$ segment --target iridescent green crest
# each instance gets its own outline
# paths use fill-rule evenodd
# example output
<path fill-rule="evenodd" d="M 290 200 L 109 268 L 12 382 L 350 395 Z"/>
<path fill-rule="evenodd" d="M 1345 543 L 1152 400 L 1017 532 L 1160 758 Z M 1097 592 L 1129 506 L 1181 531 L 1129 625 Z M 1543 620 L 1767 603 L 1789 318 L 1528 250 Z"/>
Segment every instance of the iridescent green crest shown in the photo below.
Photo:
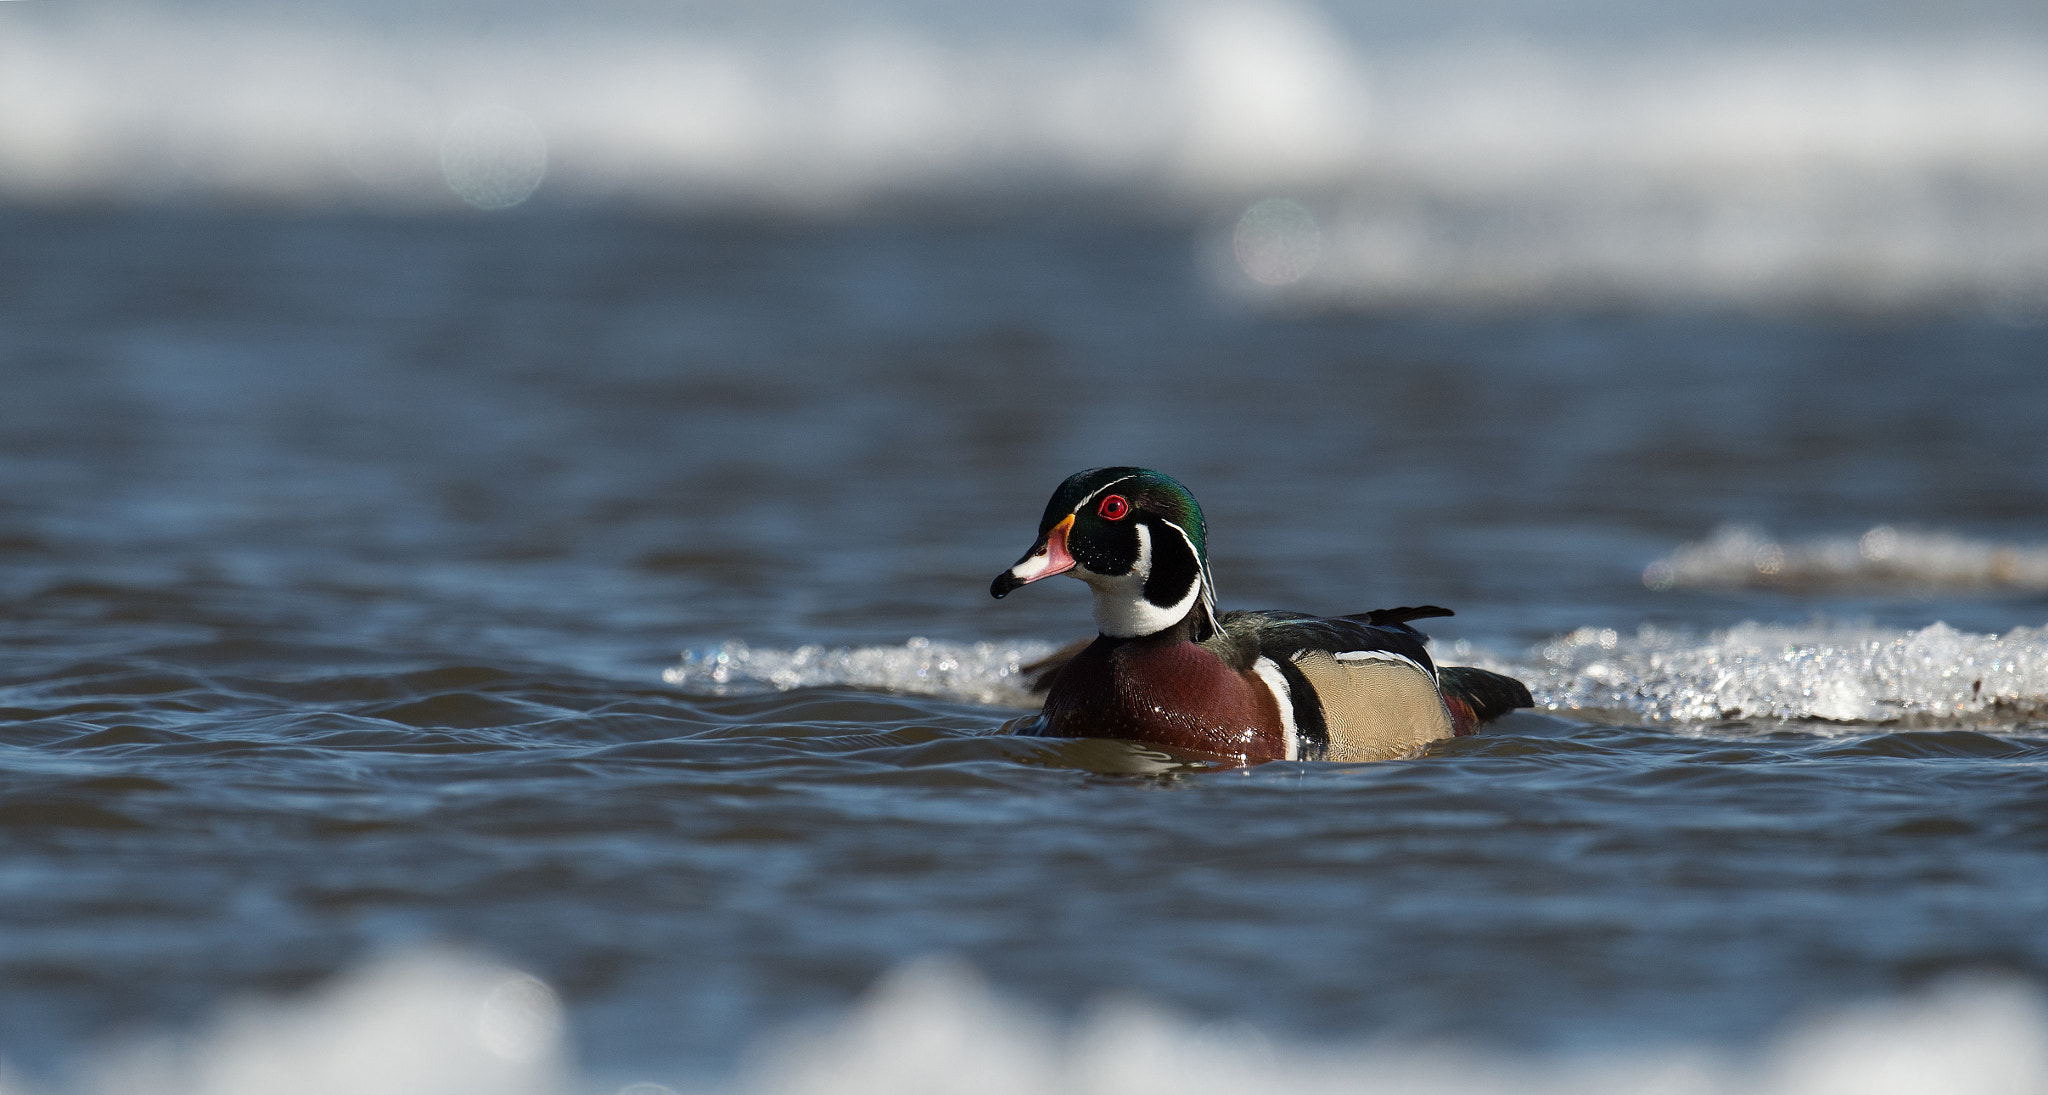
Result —
<path fill-rule="evenodd" d="M 1133 508 L 1165 517 L 1185 532 L 1206 571 L 1205 524 L 1200 507 L 1188 489 L 1171 477 L 1153 470 L 1139 467 L 1120 466 L 1085 470 L 1068 477 L 1055 492 L 1043 515 L 1039 532 L 1042 536 L 1068 514 L 1095 507 L 1103 496 L 1116 493 L 1126 498 Z"/>

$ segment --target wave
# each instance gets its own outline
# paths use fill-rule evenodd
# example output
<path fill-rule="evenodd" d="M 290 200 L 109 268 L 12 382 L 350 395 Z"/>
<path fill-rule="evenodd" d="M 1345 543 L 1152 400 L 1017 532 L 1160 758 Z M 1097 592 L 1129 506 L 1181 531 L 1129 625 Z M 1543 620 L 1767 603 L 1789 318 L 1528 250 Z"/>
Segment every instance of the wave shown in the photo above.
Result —
<path fill-rule="evenodd" d="M 1685 1047 L 1569 1057 L 1490 1054 L 1454 1044 L 1301 1046 L 1242 1022 L 1201 1023 L 1134 1001 L 1100 1005 L 1067 1028 L 995 992 L 962 963 L 926 959 L 887 974 L 852 1010 L 800 1032 L 762 1038 L 742 1076 L 703 1090 L 743 1095 L 859 1095 L 907 1091 L 1293 1093 L 1370 1090 L 1401 1093 L 1680 1090 L 1707 1095 L 1805 1095 L 1844 1091 L 2002 1093 L 2048 1086 L 2048 1010 L 2036 989 L 2013 981 L 1961 981 L 1910 997 L 1875 1002 L 1790 1024 L 1762 1049 L 1746 1053 Z M 461 953 L 415 952 L 375 961 L 298 1000 L 243 1002 L 185 1040 L 107 1052 L 88 1069 L 81 1090 L 116 1089 L 152 1095 L 225 1095 L 284 1086 L 313 1093 L 400 1090 L 425 1095 L 486 1090 L 531 1095 L 601 1090 L 570 1072 L 560 1005 L 547 985 L 528 975 Z M 617 1088 L 619 1095 L 676 1095 L 676 1089 L 651 1078 Z"/>
<path fill-rule="evenodd" d="M 679 664 L 663 671 L 664 682 L 700 694 L 727 695 L 817 687 L 846 686 L 928 695 L 993 706 L 1034 706 L 1036 701 L 1028 694 L 1020 668 L 1051 653 L 1055 647 L 1044 642 L 950 643 L 915 637 L 900 645 L 862 647 L 806 645 L 792 649 L 756 648 L 738 640 L 684 653 Z"/>
<path fill-rule="evenodd" d="M 1917 630 L 1837 625 L 1782 626 L 1753 623 L 1705 635 L 1646 626 L 1633 635 L 1587 626 L 1540 645 L 1521 657 L 1503 657 L 1461 641 L 1434 649 L 1439 662 L 1471 664 L 1509 674 L 1527 683 L 1540 709 L 1583 717 L 1677 723 L 1710 723 L 1736 719 L 1807 720 L 1860 725 L 2011 725 L 2048 718 L 2048 628 L 2018 628 L 2003 635 L 1970 634 L 1939 623 Z M 1002 707 L 1034 707 L 1038 701 L 1023 689 L 1019 668 L 1054 649 L 1047 643 L 946 643 L 917 639 L 895 646 L 758 649 L 736 641 L 688 653 L 663 675 L 668 683 L 693 692 L 721 694 L 836 686 L 884 689 Z"/>
<path fill-rule="evenodd" d="M 1667 559 L 1655 561 L 1644 570 L 1643 581 L 1650 589 L 1772 587 L 1804 589 L 1842 586 L 1902 589 L 1977 589 L 2048 590 L 2048 544 L 1999 543 L 1944 533 L 1880 525 L 1853 537 L 1826 537 L 1786 544 L 1751 526 L 1725 525 L 1703 541 L 1682 545 Z"/>
<path fill-rule="evenodd" d="M 510 208 L 529 198 L 816 215 L 907 197 L 967 203 L 1017 196 L 1111 195 L 1145 210 L 1214 220 L 1218 275 L 1248 295 L 1350 306 L 1624 300 L 1744 305 L 1966 306 L 2025 323 L 2048 314 L 2048 40 L 2021 35 L 1937 38 L 1902 32 L 1719 43 L 1702 37 L 1624 46 L 1585 36 L 1537 41 L 1453 33 L 1399 43 L 1346 34 L 1321 10 L 1277 0 L 1160 5 L 1104 27 L 1043 20 L 1029 33 L 981 33 L 884 13 L 812 26 L 638 23 L 615 12 L 568 28 L 533 17 L 477 17 L 489 30 L 425 31 L 398 18 L 147 4 L 0 6 L 0 197 L 21 201 L 154 201 L 178 195 L 299 205 Z M 1278 197 L 1296 208 L 1278 219 L 1256 203 Z"/>
<path fill-rule="evenodd" d="M 1739 719 L 1810 720 L 1857 724 L 1954 725 L 2008 725 L 2048 718 L 2048 628 L 2017 628 L 2002 636 L 1964 633 L 1939 622 L 1918 631 L 1837 625 L 1783 626 L 1750 623 L 1706 636 L 1645 626 L 1631 637 L 1610 629 L 1585 627 L 1541 645 L 1528 665 L 1477 658 L 1480 665 L 1517 675 L 1528 684 L 1540 707 L 1555 711 L 1680 723 Z"/>

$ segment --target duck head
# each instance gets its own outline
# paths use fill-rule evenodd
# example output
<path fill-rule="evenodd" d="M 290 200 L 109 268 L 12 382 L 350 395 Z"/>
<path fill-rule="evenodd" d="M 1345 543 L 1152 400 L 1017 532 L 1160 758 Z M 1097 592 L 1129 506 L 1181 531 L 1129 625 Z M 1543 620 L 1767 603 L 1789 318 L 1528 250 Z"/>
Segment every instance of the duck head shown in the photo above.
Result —
<path fill-rule="evenodd" d="M 1047 505 L 1036 542 L 1014 566 L 995 577 L 990 593 L 999 599 L 1025 584 L 1069 572 L 1092 587 L 1096 623 L 1104 635 L 1127 638 L 1163 632 L 1193 614 L 1193 637 L 1199 639 L 1219 631 L 1206 554 L 1204 521 L 1198 503 L 1181 483 L 1156 471 L 1134 467 L 1111 467 L 1082 471 L 1063 481 Z"/>

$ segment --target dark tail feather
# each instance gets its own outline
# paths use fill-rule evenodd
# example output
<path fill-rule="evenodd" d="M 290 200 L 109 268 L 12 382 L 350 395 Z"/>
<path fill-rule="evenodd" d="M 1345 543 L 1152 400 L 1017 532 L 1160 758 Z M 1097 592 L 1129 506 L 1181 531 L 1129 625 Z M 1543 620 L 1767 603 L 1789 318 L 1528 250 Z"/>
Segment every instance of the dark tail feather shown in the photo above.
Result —
<path fill-rule="evenodd" d="M 1374 626 L 1384 626 L 1404 624 L 1412 620 L 1454 616 L 1454 611 L 1438 606 L 1425 605 L 1374 610 L 1346 616 L 1341 618 L 1360 621 Z"/>
<path fill-rule="evenodd" d="M 1517 708 L 1533 707 L 1533 700 L 1525 685 L 1512 678 L 1473 667 L 1438 666 L 1440 690 L 1455 716 L 1469 714 L 1469 725 L 1490 720 Z M 1458 717 L 1459 733 L 1468 733 L 1467 719 Z"/>

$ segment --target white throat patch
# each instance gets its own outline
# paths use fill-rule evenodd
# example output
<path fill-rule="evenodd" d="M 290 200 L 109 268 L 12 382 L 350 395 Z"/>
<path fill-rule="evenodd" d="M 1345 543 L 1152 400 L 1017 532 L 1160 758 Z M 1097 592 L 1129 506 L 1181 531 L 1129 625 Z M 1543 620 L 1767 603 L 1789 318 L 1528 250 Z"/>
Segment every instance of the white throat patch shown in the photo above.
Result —
<path fill-rule="evenodd" d="M 1159 632 L 1180 621 L 1202 595 L 1203 583 L 1199 577 L 1177 604 L 1163 609 L 1144 598 L 1143 587 L 1150 574 L 1153 555 L 1149 527 L 1141 523 L 1135 526 L 1138 542 L 1137 558 L 1129 573 L 1112 576 L 1099 575 L 1078 565 L 1070 573 L 1091 586 L 1094 616 L 1101 634 L 1117 638 L 1130 638 Z"/>

